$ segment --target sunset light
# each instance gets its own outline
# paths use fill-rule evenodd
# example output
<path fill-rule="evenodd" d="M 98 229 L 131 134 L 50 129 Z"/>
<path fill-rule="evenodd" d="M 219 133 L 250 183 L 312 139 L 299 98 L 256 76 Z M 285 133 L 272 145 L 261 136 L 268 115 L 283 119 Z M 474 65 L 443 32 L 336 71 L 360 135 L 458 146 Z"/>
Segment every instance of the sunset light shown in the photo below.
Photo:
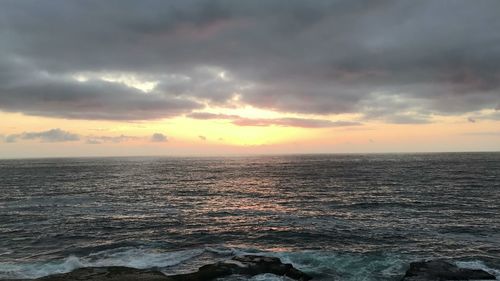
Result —
<path fill-rule="evenodd" d="M 500 0 L 25 0 L 0 0 L 0 281 L 393 281 L 500 280 Z"/>

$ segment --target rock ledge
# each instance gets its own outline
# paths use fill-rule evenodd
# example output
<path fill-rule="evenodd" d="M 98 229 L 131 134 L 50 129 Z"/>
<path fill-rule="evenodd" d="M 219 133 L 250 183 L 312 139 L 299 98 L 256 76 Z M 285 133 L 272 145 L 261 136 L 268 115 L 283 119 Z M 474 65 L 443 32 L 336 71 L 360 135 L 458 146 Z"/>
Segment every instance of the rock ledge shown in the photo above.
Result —
<path fill-rule="evenodd" d="M 289 264 L 282 263 L 279 258 L 249 255 L 235 257 L 230 260 L 207 265 L 200 267 L 197 271 L 192 273 L 166 276 L 158 270 L 150 269 L 136 269 L 132 268 L 115 266 L 107 267 L 94 267 L 80 268 L 68 273 L 56 274 L 36 279 L 38 281 L 75 281 L 79 280 L 94 281 L 198 281 L 207 281 L 235 274 L 252 276 L 267 273 L 271 273 L 280 276 L 285 276 L 298 281 L 306 281 L 311 279 L 311 277 Z"/>
<path fill-rule="evenodd" d="M 496 280 L 495 276 L 483 270 L 477 269 L 464 269 L 444 260 L 433 260 L 429 261 L 411 262 L 410 267 L 401 281 L 433 281 L 456 280 Z"/>

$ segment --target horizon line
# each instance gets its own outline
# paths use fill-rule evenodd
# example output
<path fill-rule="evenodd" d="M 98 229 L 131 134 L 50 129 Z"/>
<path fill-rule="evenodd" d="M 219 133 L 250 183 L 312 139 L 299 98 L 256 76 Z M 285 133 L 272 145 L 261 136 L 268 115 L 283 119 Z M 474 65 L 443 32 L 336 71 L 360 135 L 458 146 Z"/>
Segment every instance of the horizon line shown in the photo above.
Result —
<path fill-rule="evenodd" d="M 321 152 L 299 153 L 260 153 L 232 154 L 228 153 L 224 154 L 204 154 L 198 155 L 190 154 L 180 155 L 182 154 L 160 155 L 99 155 L 77 156 L 58 156 L 36 157 L 12 157 L 4 158 L 0 156 L 0 161 L 13 160 L 31 160 L 54 159 L 77 159 L 108 158 L 226 158 L 255 157 L 298 156 L 343 155 L 379 155 L 402 154 L 409 154 L 407 155 L 416 154 L 469 154 L 496 153 L 500 153 L 500 151 L 494 151 L 486 150 L 482 151 L 479 150 L 475 151 L 400 151 L 378 152 Z"/>

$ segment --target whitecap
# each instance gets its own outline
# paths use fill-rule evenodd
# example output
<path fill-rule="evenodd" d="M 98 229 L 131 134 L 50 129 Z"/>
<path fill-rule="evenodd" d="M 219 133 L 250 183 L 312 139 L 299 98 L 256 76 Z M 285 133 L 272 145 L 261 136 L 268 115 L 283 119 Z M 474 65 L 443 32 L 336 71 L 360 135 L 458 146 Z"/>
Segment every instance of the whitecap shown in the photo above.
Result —
<path fill-rule="evenodd" d="M 500 280 L 500 270 L 489 267 L 482 261 L 478 260 L 473 260 L 475 261 L 456 261 L 455 263 L 458 267 L 462 268 L 471 269 L 476 269 L 483 270 L 495 276 L 497 280 Z"/>
<path fill-rule="evenodd" d="M 65 259 L 46 262 L 24 263 L 0 263 L 0 278 L 22 279 L 23 278 L 37 278 L 53 274 L 66 273 L 78 268 L 87 267 L 123 266 L 141 269 L 155 267 L 167 267 L 176 265 L 200 255 L 204 252 L 204 249 L 193 249 L 169 252 L 162 252 L 152 249 L 135 248 L 127 247 L 97 252 L 84 257 L 71 256 Z"/>

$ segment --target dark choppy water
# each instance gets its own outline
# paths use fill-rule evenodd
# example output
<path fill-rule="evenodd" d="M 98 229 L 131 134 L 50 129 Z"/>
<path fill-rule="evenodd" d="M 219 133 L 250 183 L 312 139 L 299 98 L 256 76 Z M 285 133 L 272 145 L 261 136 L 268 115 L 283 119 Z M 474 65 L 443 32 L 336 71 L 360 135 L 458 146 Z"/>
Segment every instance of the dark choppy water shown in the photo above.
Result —
<path fill-rule="evenodd" d="M 123 265 L 141 268 L 156 266 L 168 273 L 192 270 L 204 263 L 247 252 L 257 252 L 277 256 L 312 274 L 319 280 L 397 280 L 403 273 L 407 262 L 423 258 L 446 257 L 461 261 L 463 266 L 486 267 L 492 270 L 500 268 L 500 153 L 448 154 L 329 155 L 244 157 L 234 158 L 131 158 L 8 160 L 0 161 L 0 277 L 36 277 L 70 270 L 80 266 Z M 252 280 L 282 280 L 267 275 L 257 277 Z"/>

